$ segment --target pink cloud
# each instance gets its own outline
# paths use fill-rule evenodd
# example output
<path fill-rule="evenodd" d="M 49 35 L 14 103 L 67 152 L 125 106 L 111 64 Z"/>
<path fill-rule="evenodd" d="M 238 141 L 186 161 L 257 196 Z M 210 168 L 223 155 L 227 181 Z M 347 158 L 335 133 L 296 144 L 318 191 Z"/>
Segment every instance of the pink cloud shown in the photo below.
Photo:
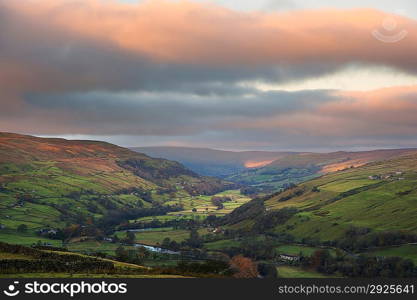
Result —
<path fill-rule="evenodd" d="M 405 17 L 393 16 L 399 29 L 405 29 L 410 33 L 404 40 L 394 44 L 383 43 L 374 38 L 371 33 L 375 29 L 381 28 L 381 24 L 388 14 L 373 9 L 296 11 L 284 13 L 238 12 L 220 6 L 184 1 L 172 2 L 160 0 L 149 1 L 139 4 L 124 4 L 113 1 L 85 0 L 42 0 L 40 1 L 7 1 L 5 5 L 20 14 L 22 18 L 35 20 L 86 38 L 109 42 L 125 50 L 146 55 L 155 60 L 182 63 L 213 64 L 256 64 L 301 63 L 322 61 L 340 63 L 355 61 L 386 64 L 416 71 L 417 65 L 414 56 L 417 51 L 417 21 Z"/>
<path fill-rule="evenodd" d="M 417 86 L 406 86 L 381 89 L 363 92 L 347 91 L 333 93 L 334 99 L 323 103 L 312 109 L 302 109 L 292 112 L 253 120 L 249 122 L 238 122 L 229 124 L 230 127 L 263 130 L 275 130 L 295 135 L 347 137 L 362 136 L 417 135 Z"/>

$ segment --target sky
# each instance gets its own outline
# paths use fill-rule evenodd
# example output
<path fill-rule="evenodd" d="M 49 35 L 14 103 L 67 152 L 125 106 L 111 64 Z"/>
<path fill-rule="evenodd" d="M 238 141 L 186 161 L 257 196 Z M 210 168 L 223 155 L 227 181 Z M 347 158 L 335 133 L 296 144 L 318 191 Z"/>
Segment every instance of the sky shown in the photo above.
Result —
<path fill-rule="evenodd" d="M 310 151 L 363 150 L 382 148 L 417 147 L 417 2 L 411 1 L 259 0 L 176 1 L 172 0 L 0 0 L 0 131 L 78 139 L 104 140 L 124 146 L 142 146 L 161 145 L 203 147 L 233 150 L 277 150 Z"/>

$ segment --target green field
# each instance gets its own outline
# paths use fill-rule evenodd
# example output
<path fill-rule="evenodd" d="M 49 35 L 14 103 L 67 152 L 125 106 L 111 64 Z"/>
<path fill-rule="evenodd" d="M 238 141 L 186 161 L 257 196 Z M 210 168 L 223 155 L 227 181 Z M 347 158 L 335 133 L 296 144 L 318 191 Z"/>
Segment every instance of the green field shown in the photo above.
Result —
<path fill-rule="evenodd" d="M 109 255 L 113 255 L 115 254 L 115 250 L 121 245 L 117 243 L 104 242 L 94 241 L 89 240 L 87 241 L 75 242 L 66 244 L 67 249 L 74 252 L 92 253 L 97 252 L 101 252 Z M 130 249 L 134 249 L 134 247 L 123 246 L 125 247 L 123 248 Z"/>
<path fill-rule="evenodd" d="M 234 240 L 226 239 L 225 240 L 221 240 L 212 242 L 205 243 L 204 247 L 209 250 L 219 250 L 234 247 L 238 247 L 240 244 L 240 242 Z"/>
<path fill-rule="evenodd" d="M 7 242 L 7 243 L 23 245 L 30 246 L 30 245 L 38 243 L 38 241 L 41 241 L 41 243 L 45 243 L 50 244 L 53 246 L 59 247 L 62 246 L 62 242 L 58 240 L 54 240 L 41 237 L 39 237 L 30 232 L 26 233 L 17 233 L 16 231 L 6 230 L 0 230 L 0 242 Z"/>
<path fill-rule="evenodd" d="M 189 238 L 190 234 L 190 230 L 184 230 L 178 229 L 176 230 L 172 228 L 157 228 L 147 231 L 135 232 L 136 242 L 147 245 L 152 245 L 156 246 L 160 245 L 165 238 L 169 237 L 170 239 L 179 243 Z M 119 238 L 123 238 L 127 235 L 125 231 L 120 231 L 115 233 Z M 208 233 L 207 229 L 200 229 L 198 231 L 201 236 Z"/>
<path fill-rule="evenodd" d="M 333 278 L 338 276 L 327 276 L 325 275 L 312 270 L 307 270 L 300 267 L 290 266 L 278 266 L 277 268 L 278 272 L 278 276 L 284 278 Z"/>
<path fill-rule="evenodd" d="M 417 264 L 417 245 L 403 245 L 405 246 L 389 247 L 385 248 L 367 252 L 364 254 L 372 256 L 393 257 L 400 257 L 407 258 L 411 260 L 416 264 Z"/>

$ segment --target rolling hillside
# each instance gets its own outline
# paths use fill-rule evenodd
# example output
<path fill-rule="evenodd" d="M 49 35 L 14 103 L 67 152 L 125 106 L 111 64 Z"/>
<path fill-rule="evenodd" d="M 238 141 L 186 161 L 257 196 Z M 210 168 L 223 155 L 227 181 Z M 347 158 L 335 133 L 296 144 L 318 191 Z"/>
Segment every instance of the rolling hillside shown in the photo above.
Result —
<path fill-rule="evenodd" d="M 400 156 L 389 160 L 371 163 L 358 167 L 349 168 L 329 174 L 324 175 L 263 199 L 253 200 L 233 212 L 225 218 L 225 222 L 230 228 L 251 231 L 272 232 L 276 234 L 287 234 L 293 236 L 298 242 L 305 239 L 321 241 L 332 241 L 344 238 L 350 234 L 356 236 L 355 242 L 360 241 L 360 237 L 385 232 L 401 232 L 405 234 L 417 234 L 417 221 L 415 217 L 417 213 L 417 154 Z"/>
<path fill-rule="evenodd" d="M 260 190 L 273 192 L 291 183 L 297 183 L 312 179 L 321 175 L 341 170 L 352 167 L 357 167 L 372 162 L 380 161 L 411 154 L 417 153 L 417 149 L 394 149 L 392 150 L 380 150 L 356 152 L 342 152 L 344 151 L 329 153 L 295 153 L 283 156 L 264 166 L 239 172 L 226 178 L 231 181 L 259 188 Z"/>
<path fill-rule="evenodd" d="M 235 174 L 251 168 L 262 167 L 275 160 L 290 154 L 290 152 L 278 152 L 256 151 L 244 151 L 240 152 L 216 150 L 212 149 L 202 148 L 174 147 L 138 147 L 130 149 L 144 153 L 153 157 L 158 157 L 178 161 L 198 174 L 221 177 L 228 175 Z"/>
<path fill-rule="evenodd" d="M 90 223 L 116 211 L 131 211 L 137 209 L 149 209 L 148 213 L 166 212 L 177 209 L 164 204 L 178 195 L 185 196 L 214 194 L 227 188 L 228 184 L 218 179 L 200 176 L 189 170 L 179 163 L 163 159 L 155 159 L 143 154 L 103 142 L 89 141 L 73 141 L 62 139 L 47 139 L 9 133 L 0 133 L 0 222 L 1 226 L 0 235 L 4 235 L 7 230 L 15 230 L 23 224 L 20 234 L 46 228 L 62 228 L 72 223 L 79 224 Z M 11 236 L 19 235 L 14 232 Z"/>

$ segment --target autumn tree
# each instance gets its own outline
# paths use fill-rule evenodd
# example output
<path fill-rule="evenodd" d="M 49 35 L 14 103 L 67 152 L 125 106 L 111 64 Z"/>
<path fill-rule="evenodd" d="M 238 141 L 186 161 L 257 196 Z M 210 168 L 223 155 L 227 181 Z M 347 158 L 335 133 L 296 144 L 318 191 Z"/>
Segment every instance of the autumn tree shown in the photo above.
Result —
<path fill-rule="evenodd" d="M 247 258 L 241 255 L 238 255 L 233 257 L 229 263 L 231 268 L 234 272 L 234 277 L 237 278 L 254 278 L 258 277 L 258 273 L 256 264 L 249 258 Z"/>

